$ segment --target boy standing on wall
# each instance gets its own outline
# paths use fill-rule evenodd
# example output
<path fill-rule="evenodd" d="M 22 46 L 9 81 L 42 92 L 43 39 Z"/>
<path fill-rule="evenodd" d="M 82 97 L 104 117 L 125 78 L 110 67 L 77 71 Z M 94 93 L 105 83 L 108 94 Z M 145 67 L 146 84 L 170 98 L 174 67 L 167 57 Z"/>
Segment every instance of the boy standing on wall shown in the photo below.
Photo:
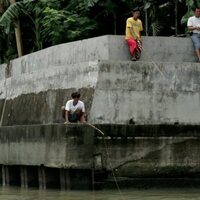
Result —
<path fill-rule="evenodd" d="M 129 47 L 129 49 L 131 56 L 132 61 L 136 61 L 136 50 L 138 47 L 141 48 L 141 31 L 143 31 L 142 21 L 139 19 L 140 13 L 140 12 L 139 8 L 136 8 L 132 10 L 132 13 L 133 17 L 128 18 L 126 22 L 126 29 L 125 33 L 126 33 L 125 39 Z M 140 50 L 141 52 L 141 49 Z"/>

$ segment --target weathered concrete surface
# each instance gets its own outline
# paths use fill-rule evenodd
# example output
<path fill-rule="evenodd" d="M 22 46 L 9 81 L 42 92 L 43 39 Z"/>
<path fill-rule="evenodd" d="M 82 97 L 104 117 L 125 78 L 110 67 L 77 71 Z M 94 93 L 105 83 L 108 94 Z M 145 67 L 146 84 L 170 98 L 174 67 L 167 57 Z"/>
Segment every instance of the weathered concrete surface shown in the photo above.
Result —
<path fill-rule="evenodd" d="M 98 60 L 113 60 L 117 61 L 126 60 L 130 60 L 128 48 L 123 36 L 109 35 L 102 36 L 69 43 L 57 45 L 40 51 L 29 54 L 17 59 L 12 60 L 10 66 L 10 74 L 12 77 L 21 75 L 25 74 L 29 74 L 39 70 L 40 71 L 44 69 L 58 68 L 62 66 L 72 65 L 77 63 L 81 63 L 90 62 Z M 166 37 L 142 37 L 143 45 L 143 53 L 140 61 L 144 61 L 175 62 L 195 62 L 197 59 L 190 38 Z M 0 79 L 1 81 L 4 74 L 5 67 L 3 64 L 0 68 Z"/>
<path fill-rule="evenodd" d="M 199 109 L 200 105 L 199 96 L 199 86 L 200 65 L 197 63 L 160 63 L 138 62 L 133 63 L 131 62 L 117 62 L 105 61 L 100 64 L 100 70 L 90 113 L 90 122 L 95 123 L 110 124 L 114 123 L 123 124 L 128 123 L 132 120 L 132 123 L 147 124 L 177 123 L 197 124 L 200 122 L 200 116 Z"/>
<path fill-rule="evenodd" d="M 6 78 L 6 83 L 5 91 L 2 97 L 6 94 L 7 98 L 5 106 L 5 113 L 3 117 L 3 125 L 49 123 L 62 121 L 60 114 L 60 106 L 64 104 L 70 97 L 70 93 L 75 89 L 79 89 L 86 104 L 87 111 L 89 122 L 105 124 L 113 123 L 120 124 L 128 124 L 129 122 L 139 124 L 172 124 L 176 123 L 187 124 L 200 124 L 200 114 L 199 110 L 200 104 L 199 98 L 200 84 L 199 80 L 200 70 L 200 64 L 198 63 L 143 62 L 117 61 L 98 61 L 90 63 L 84 63 L 82 69 L 79 64 L 73 65 L 73 71 L 70 65 L 57 69 L 53 68 L 19 76 Z M 0 110 L 4 102 L 3 97 L 0 103 Z"/>
<path fill-rule="evenodd" d="M 194 47 L 193 48 L 192 42 L 190 38 L 170 37 L 158 37 L 158 41 L 156 37 L 144 37 L 142 41 L 143 41 L 144 45 L 142 57 L 141 56 L 141 61 L 148 61 L 169 62 L 197 62 L 198 59 L 197 59 Z"/>
<path fill-rule="evenodd" d="M 82 94 L 82 98 L 85 102 L 89 121 L 93 123 L 109 123 L 126 124 L 130 122 L 138 124 L 148 124 L 177 123 L 198 124 L 200 121 L 199 106 L 199 63 L 190 63 L 196 59 L 192 52 L 192 45 L 189 38 L 157 37 L 143 37 L 144 50 L 141 61 L 135 63 L 128 61 L 121 61 L 129 59 L 128 49 L 123 36 L 113 36 L 109 35 L 56 46 L 15 59 L 8 65 L 2 65 L 0 69 L 0 107 L 1 119 L 3 119 L 3 125 L 30 124 L 43 124 L 63 121 L 60 115 L 60 106 L 65 104 L 66 100 L 70 98 L 70 93 L 75 90 L 80 90 Z M 2 115 L 3 106 L 6 110 Z"/>
<path fill-rule="evenodd" d="M 42 68 L 39 70 L 34 71 L 20 74 L 16 76 L 12 75 L 8 78 L 1 81 L 1 86 L 2 94 L 0 95 L 0 99 L 2 98 L 13 99 L 18 96 L 23 94 L 38 93 L 50 90 L 62 89 L 83 88 L 81 87 L 94 88 L 98 77 L 99 66 L 98 68 L 98 61 L 94 62 L 90 62 L 80 63 L 72 65 L 65 65 L 54 67 Z M 14 65 L 11 70 L 15 68 Z"/>
<path fill-rule="evenodd" d="M 0 127 L 0 165 L 13 165 L 44 166 L 54 168 L 92 169 L 94 160 L 100 162 L 102 157 L 102 167 L 109 171 L 114 168 L 117 177 L 135 178 L 152 177 L 171 177 L 198 176 L 200 172 L 200 160 L 198 156 L 200 149 L 200 114 L 199 110 L 200 104 L 200 83 L 199 79 L 200 71 L 200 64 L 196 63 L 192 45 L 189 38 L 143 38 L 144 49 L 141 61 L 137 62 L 129 61 L 128 49 L 124 40 L 123 36 L 103 36 L 97 38 L 59 45 L 23 57 L 12 61 L 9 65 L 1 65 L 0 70 L 0 118 L 4 127 Z M 89 123 L 99 123 L 98 127 L 106 134 L 105 141 L 101 134 L 87 125 L 74 125 L 50 124 L 56 122 L 64 123 L 60 113 L 60 106 L 65 104 L 66 100 L 70 98 L 71 92 L 78 89 L 81 93 L 86 106 Z M 22 124 L 33 124 L 28 127 Z"/>
<path fill-rule="evenodd" d="M 3 125 L 28 124 L 44 124 L 54 122 L 63 122 L 60 111 L 60 107 L 65 104 L 67 100 L 71 98 L 71 93 L 75 90 L 79 89 L 84 100 L 86 104 L 86 109 L 90 110 L 91 105 L 94 91 L 98 75 L 98 62 L 88 62 L 86 63 L 81 63 L 68 66 L 62 66 L 55 68 L 49 68 L 29 73 L 22 74 L 19 76 L 11 76 L 1 81 L 0 106 L 1 116 L 3 119 Z M 2 116 L 2 109 L 4 105 L 5 111 Z"/>
<path fill-rule="evenodd" d="M 0 163 L 6 165 L 21 165 L 38 166 L 43 165 L 49 167 L 63 168 L 84 169 L 91 169 L 92 163 L 93 148 L 94 148 L 93 142 L 94 138 L 93 134 L 94 134 L 93 130 L 88 131 L 86 128 L 72 125 L 71 126 L 57 125 L 42 125 L 38 126 L 23 126 L 1 127 L 0 130 Z"/>
<path fill-rule="evenodd" d="M 61 89 L 44 91 L 37 94 L 33 93 L 21 95 L 13 99 L 8 100 L 5 102 L 4 100 L 0 101 L 0 110 L 1 112 L 4 104 L 5 110 L 2 119 L 4 126 L 19 125 L 28 124 L 49 124 L 50 122 L 54 122 L 58 123 L 59 122 L 63 123 L 64 119 L 62 118 L 60 109 L 61 105 L 65 105 L 66 101 L 71 98 L 71 94 L 76 88 L 72 88 L 68 89 Z M 84 100 L 85 98 L 85 105 L 87 112 L 91 109 L 92 99 L 94 92 L 94 88 L 82 88 L 78 91 L 80 91 Z"/>
<path fill-rule="evenodd" d="M 200 149 L 199 145 L 200 141 L 198 128 L 193 132 L 194 127 L 184 128 L 180 126 L 174 127 L 160 126 L 134 127 L 132 131 L 130 127 L 120 127 L 122 132 L 118 131 L 118 127 L 110 127 L 113 133 L 111 137 L 106 137 L 106 149 L 103 140 L 97 139 L 96 142 L 96 152 L 104 152 L 104 157 L 106 161 L 107 170 L 113 168 L 116 176 L 121 177 L 137 178 L 141 177 L 145 178 L 150 177 L 163 177 L 167 178 L 171 177 L 181 177 L 198 176 L 200 169 L 200 161 L 198 156 Z M 106 155 L 107 154 L 109 155 L 109 160 Z M 150 135 L 149 132 L 149 127 L 150 129 Z"/>
<path fill-rule="evenodd" d="M 143 50 L 142 55 L 140 61 L 148 61 L 155 62 L 153 61 L 164 62 L 195 62 L 198 60 L 196 56 L 195 51 L 190 38 L 170 37 L 147 37 L 143 36 L 142 39 L 143 46 Z M 125 41 L 124 43 L 124 36 L 108 36 L 109 44 L 109 60 L 113 60 L 117 61 L 120 60 L 130 60 L 129 52 L 127 46 Z"/>
<path fill-rule="evenodd" d="M 19 58 L 12 61 L 12 66 L 15 66 L 12 70 L 12 76 L 17 76 L 25 73 L 29 73 L 38 70 L 56 67 L 69 65 L 79 63 L 89 62 L 99 60 L 113 60 L 117 61 L 126 60 L 130 60 L 130 57 L 127 45 L 124 39 L 124 36 L 119 36 L 105 35 L 107 36 L 102 36 L 84 40 L 68 43 L 54 46 Z M 143 45 L 143 53 L 140 61 L 149 61 L 172 62 L 193 62 L 197 61 L 196 55 L 190 38 L 166 37 L 142 37 Z"/>
<path fill-rule="evenodd" d="M 109 171 L 113 168 L 117 177 L 171 177 L 198 176 L 200 169 L 200 160 L 199 156 L 200 146 L 200 126 L 194 126 L 166 125 L 159 126 L 147 125 L 149 126 L 139 125 L 96 125 L 100 130 L 104 132 L 105 138 L 97 131 L 86 125 L 74 125 L 52 124 L 53 125 L 0 127 L 0 164 L 7 165 L 30 165 L 32 166 L 43 165 L 47 167 L 79 169 L 93 169 L 93 155 L 102 155 L 102 167 Z"/>

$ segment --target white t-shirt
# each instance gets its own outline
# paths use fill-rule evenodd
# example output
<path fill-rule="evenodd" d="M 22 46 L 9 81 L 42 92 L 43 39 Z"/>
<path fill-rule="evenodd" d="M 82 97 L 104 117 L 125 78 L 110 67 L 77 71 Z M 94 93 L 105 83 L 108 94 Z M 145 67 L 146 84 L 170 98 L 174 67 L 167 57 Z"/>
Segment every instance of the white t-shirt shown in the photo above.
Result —
<path fill-rule="evenodd" d="M 77 109 L 82 110 L 80 111 L 85 112 L 85 106 L 83 102 L 79 100 L 78 101 L 78 102 L 74 107 L 73 103 L 73 99 L 68 101 L 67 102 L 65 108 L 65 110 L 69 111 L 71 113 L 75 112 Z"/>
<path fill-rule="evenodd" d="M 195 16 L 193 16 L 189 18 L 187 24 L 187 26 L 200 27 L 200 17 L 198 18 Z M 200 31 L 198 30 L 193 30 L 193 33 L 200 33 Z"/>

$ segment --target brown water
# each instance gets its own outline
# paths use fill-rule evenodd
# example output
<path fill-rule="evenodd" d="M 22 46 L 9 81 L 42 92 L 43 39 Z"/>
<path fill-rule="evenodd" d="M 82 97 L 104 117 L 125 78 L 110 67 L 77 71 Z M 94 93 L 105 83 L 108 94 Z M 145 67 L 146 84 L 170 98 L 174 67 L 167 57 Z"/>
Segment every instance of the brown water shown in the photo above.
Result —
<path fill-rule="evenodd" d="M 49 190 L 45 190 L 47 191 L 41 190 L 25 189 L 10 187 L 0 187 L 0 200 L 57 200 L 200 200 L 200 189 L 191 188 L 167 189 L 154 189 L 138 190 L 134 189 L 128 190 L 122 190 L 122 195 L 116 190 L 97 191 L 93 192 L 87 191 L 71 191 Z"/>

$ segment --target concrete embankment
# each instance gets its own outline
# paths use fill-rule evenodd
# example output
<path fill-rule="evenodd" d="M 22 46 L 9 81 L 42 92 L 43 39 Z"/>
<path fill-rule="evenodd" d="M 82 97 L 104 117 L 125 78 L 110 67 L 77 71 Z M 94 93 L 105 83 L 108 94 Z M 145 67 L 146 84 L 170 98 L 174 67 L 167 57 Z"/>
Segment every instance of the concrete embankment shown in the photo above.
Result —
<path fill-rule="evenodd" d="M 173 125 L 98 125 L 95 126 L 105 134 L 103 138 L 101 133 L 87 125 L 73 125 L 54 124 L 50 125 L 17 126 L 9 127 L 1 127 L 0 132 L 0 164 L 2 169 L 0 175 L 0 179 L 3 185 L 20 185 L 23 187 L 28 187 L 33 186 L 41 188 L 48 188 L 55 187 L 65 189 L 74 189 L 100 187 L 105 188 L 115 185 L 114 178 L 122 184 L 120 187 L 129 185 L 134 182 L 133 186 L 137 187 L 138 181 L 144 185 L 149 186 L 149 181 L 156 181 L 164 183 L 171 180 L 171 184 L 179 180 L 186 185 L 199 183 L 199 176 L 200 170 L 199 165 L 200 161 L 199 157 L 200 145 L 200 126 L 194 125 L 189 126 Z M 182 182 L 185 179 L 191 180 L 187 183 Z"/>
<path fill-rule="evenodd" d="M 200 99 L 200 84 L 199 80 L 200 70 L 200 64 L 195 62 L 196 58 L 190 38 L 143 37 L 144 50 L 140 61 L 134 62 L 129 61 L 128 49 L 123 36 L 104 36 L 95 38 L 59 45 L 15 59 L 7 65 L 0 65 L 0 111 L 1 117 L 0 138 L 0 163 L 1 167 L 0 180 L 3 185 L 20 185 L 24 187 L 35 186 L 41 188 L 55 187 L 65 189 L 93 188 L 97 186 L 102 187 L 113 183 L 113 171 L 119 183 L 129 182 L 134 186 L 144 180 L 150 183 L 154 180 L 162 179 L 162 183 L 166 179 L 175 180 L 198 177 L 194 180 L 200 186 L 199 180 L 200 162 L 198 155 L 200 151 L 200 127 Z M 94 124 L 105 133 L 105 137 L 88 125 L 64 125 L 59 106 L 64 105 L 73 90 L 79 90 L 85 103 L 88 117 L 88 122 Z"/>
<path fill-rule="evenodd" d="M 200 114 L 199 109 L 200 105 L 199 96 L 199 79 L 200 69 L 198 63 L 173 63 L 171 62 L 155 63 L 140 61 L 135 63 L 127 61 L 99 61 L 82 65 L 81 70 L 79 65 L 67 66 L 60 71 L 57 67 L 53 72 L 46 70 L 10 78 L 6 79 L 6 91 L 7 95 L 5 108 L 5 112 L 3 118 L 3 125 L 36 124 L 57 123 L 63 121 L 60 114 L 60 106 L 65 104 L 66 100 L 70 98 L 71 92 L 75 89 L 79 89 L 86 104 L 89 122 L 93 123 L 110 124 L 126 124 L 131 120 L 138 124 L 161 124 L 165 123 L 170 124 L 176 123 L 193 124 L 198 124 L 200 121 Z M 1 108 L 5 100 L 1 99 Z"/>
<path fill-rule="evenodd" d="M 141 61 L 134 63 L 129 61 L 129 56 L 128 49 L 123 36 L 103 36 L 99 37 L 60 45 L 36 52 L 11 61 L 9 65 L 2 65 L 0 69 L 0 111 L 5 107 L 5 113 L 2 117 L 2 125 L 33 124 L 42 124 L 60 122 L 62 121 L 59 110 L 60 105 L 64 105 L 73 90 L 79 89 L 85 102 L 90 122 L 95 123 L 119 123 L 126 124 L 131 118 L 135 123 L 146 124 L 151 123 L 155 124 L 164 123 L 172 123 L 176 122 L 198 124 L 200 118 L 198 110 L 199 106 L 199 63 L 195 63 L 195 55 L 190 38 L 143 37 L 143 42 L 144 50 L 142 56 Z"/>

